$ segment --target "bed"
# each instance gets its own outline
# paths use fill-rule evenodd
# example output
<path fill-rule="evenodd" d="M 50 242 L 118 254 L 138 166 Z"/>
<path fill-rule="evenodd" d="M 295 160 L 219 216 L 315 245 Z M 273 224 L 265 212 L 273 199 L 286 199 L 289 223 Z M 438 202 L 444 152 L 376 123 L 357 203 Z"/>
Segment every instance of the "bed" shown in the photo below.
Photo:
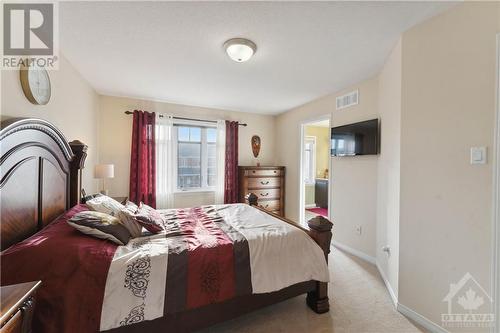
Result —
<path fill-rule="evenodd" d="M 34 320 L 35 329 L 58 332 L 64 331 L 81 332 L 97 331 L 120 332 L 191 332 L 292 297 L 306 294 L 306 303 L 315 313 L 329 312 L 328 285 L 327 257 L 330 249 L 332 223 L 323 218 L 312 219 L 306 227 L 301 227 L 288 220 L 258 208 L 256 196 L 249 195 L 245 204 L 196 207 L 190 209 L 161 211 L 167 221 L 206 221 L 214 226 L 215 234 L 187 241 L 183 238 L 182 243 L 201 243 L 192 248 L 203 252 L 180 250 L 173 254 L 174 240 L 186 236 L 170 227 L 175 224 L 169 222 L 162 233 L 135 239 L 125 246 L 118 246 L 80 234 L 65 223 L 71 215 L 88 208 L 80 203 L 81 173 L 85 163 L 87 145 L 77 140 L 68 142 L 60 131 L 51 123 L 38 119 L 18 118 L 2 122 L 0 134 L 0 189 L 1 213 L 2 285 L 38 279 L 42 280 Z M 208 273 L 198 274 L 197 262 L 214 252 L 228 254 Z M 226 237 L 222 245 L 206 246 L 211 240 Z M 145 275 L 150 289 L 141 288 Z M 202 275 L 205 282 L 201 284 L 192 279 Z M 198 287 L 206 289 L 207 297 L 196 291 Z M 193 268 L 185 274 L 187 263 Z M 133 292 L 127 297 L 124 292 Z"/>

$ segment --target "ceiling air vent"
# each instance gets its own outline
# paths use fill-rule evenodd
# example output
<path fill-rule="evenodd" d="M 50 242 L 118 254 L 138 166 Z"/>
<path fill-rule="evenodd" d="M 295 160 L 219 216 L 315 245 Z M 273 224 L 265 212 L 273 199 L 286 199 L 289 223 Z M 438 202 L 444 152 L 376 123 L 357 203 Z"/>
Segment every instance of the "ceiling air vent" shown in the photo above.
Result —
<path fill-rule="evenodd" d="M 359 92 L 360 91 L 356 90 L 343 95 L 336 98 L 336 109 L 339 110 L 355 105 L 357 105 L 359 100 Z"/>

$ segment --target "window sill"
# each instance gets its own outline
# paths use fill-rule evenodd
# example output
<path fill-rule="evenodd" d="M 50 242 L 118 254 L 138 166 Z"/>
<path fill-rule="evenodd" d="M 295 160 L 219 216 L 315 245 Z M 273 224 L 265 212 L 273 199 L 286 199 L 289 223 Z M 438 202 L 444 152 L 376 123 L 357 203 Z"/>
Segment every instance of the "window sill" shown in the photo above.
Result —
<path fill-rule="evenodd" d="M 203 188 L 199 189 L 182 190 L 178 190 L 174 191 L 174 195 L 185 195 L 203 193 L 215 193 L 215 189 L 210 189 Z"/>

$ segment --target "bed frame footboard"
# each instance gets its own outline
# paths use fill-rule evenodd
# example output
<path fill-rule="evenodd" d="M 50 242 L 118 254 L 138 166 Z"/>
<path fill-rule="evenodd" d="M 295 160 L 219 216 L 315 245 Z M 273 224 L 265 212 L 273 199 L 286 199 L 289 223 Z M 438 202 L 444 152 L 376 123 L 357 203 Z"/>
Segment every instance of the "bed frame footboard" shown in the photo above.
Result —
<path fill-rule="evenodd" d="M 299 228 L 305 232 L 320 246 L 324 253 L 327 264 L 331 244 L 333 223 L 322 216 L 317 216 L 311 219 L 307 222 L 307 226 L 302 226 L 290 220 L 268 211 L 258 206 L 258 198 L 255 194 L 251 193 L 245 197 L 248 204 L 270 215 Z M 306 300 L 307 303 L 310 308 L 317 313 L 324 313 L 329 311 L 328 283 L 315 281 L 316 287 L 314 291 L 308 292 Z"/>

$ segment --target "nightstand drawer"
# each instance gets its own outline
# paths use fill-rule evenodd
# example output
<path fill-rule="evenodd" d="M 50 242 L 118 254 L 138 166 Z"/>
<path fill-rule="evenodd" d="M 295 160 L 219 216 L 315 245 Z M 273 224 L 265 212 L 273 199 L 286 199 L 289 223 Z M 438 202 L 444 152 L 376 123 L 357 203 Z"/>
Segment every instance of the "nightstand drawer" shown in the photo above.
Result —
<path fill-rule="evenodd" d="M 0 324 L 1 326 L 0 333 L 29 333 L 32 331 L 31 327 L 35 304 L 36 292 L 42 282 L 39 281 L 34 281 L 13 285 L 1 286 L 0 291 L 2 299 L 2 303 L 0 305 Z"/>
<path fill-rule="evenodd" d="M 22 331 L 23 323 L 23 314 L 21 310 L 18 310 L 8 321 L 0 330 L 0 333 L 25 333 Z"/>

